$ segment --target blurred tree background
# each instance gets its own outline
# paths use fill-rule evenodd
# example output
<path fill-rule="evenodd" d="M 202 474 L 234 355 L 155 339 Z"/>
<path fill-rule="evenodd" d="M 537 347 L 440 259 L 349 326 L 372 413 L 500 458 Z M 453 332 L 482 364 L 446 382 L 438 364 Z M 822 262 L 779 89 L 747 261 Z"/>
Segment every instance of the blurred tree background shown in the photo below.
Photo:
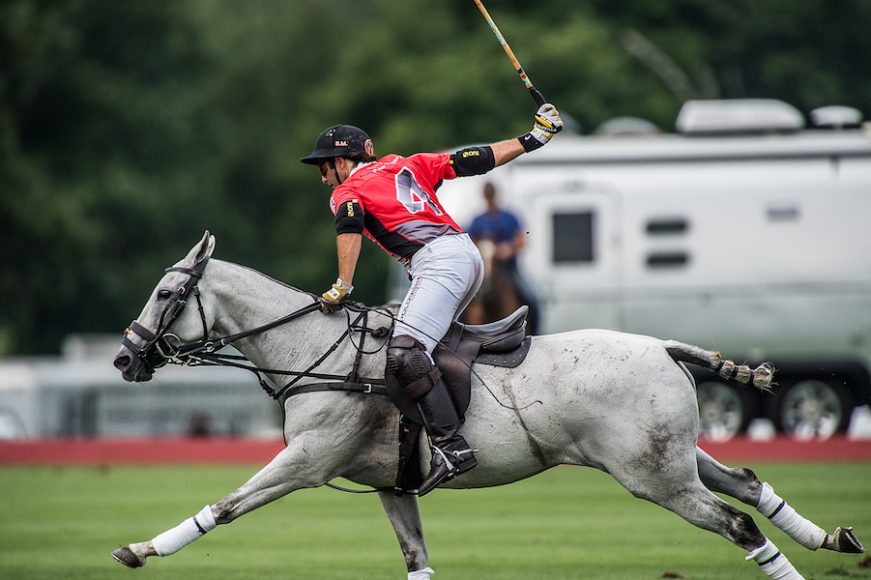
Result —
<path fill-rule="evenodd" d="M 428 2 L 409 0 L 210 0 L 117 2 L 113 0 L 5 0 L 0 3 L 0 304 L 0 354 L 57 352 L 63 335 L 80 332 L 119 332 L 137 312 L 164 269 L 183 256 L 207 228 L 218 237 L 218 257 L 242 263 L 311 291 L 322 292 L 335 277 L 336 261 L 328 195 L 315 170 L 299 163 L 323 128 L 342 121 L 364 127 L 375 139 L 377 152 L 407 154 L 505 138 L 528 130 L 534 106 L 472 1 Z M 538 87 L 587 132 L 614 115 L 636 115 L 671 131 L 680 103 L 689 98 L 739 97 L 780 98 L 805 111 L 828 104 L 847 104 L 871 115 L 871 3 L 866 0 L 585 0 L 488 0 L 488 8 Z M 355 282 L 357 299 L 373 303 L 384 301 L 388 259 L 368 243 Z"/>

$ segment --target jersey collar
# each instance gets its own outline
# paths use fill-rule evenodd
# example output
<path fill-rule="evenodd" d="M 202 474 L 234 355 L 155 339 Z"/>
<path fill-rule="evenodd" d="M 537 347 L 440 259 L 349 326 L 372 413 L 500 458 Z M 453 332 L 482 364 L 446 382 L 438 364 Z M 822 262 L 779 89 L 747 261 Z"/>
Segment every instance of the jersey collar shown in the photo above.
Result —
<path fill-rule="evenodd" d="M 363 162 L 358 164 L 353 168 L 349 174 L 349 178 L 355 173 L 362 168 L 372 164 L 376 162 L 372 161 L 369 161 L 371 162 Z"/>

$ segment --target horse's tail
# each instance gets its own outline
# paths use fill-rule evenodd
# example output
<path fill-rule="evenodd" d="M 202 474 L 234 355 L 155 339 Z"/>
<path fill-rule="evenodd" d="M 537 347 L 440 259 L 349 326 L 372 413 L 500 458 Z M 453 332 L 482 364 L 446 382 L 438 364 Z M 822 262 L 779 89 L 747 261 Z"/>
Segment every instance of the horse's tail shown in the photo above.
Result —
<path fill-rule="evenodd" d="M 717 372 L 723 378 L 736 381 L 745 384 L 749 383 L 758 388 L 770 392 L 774 374 L 774 366 L 766 361 L 754 369 L 745 364 L 739 364 L 727 359 L 723 359 L 719 352 L 709 351 L 672 340 L 668 340 L 663 343 L 666 350 L 673 360 L 677 362 L 685 362 L 700 366 Z"/>

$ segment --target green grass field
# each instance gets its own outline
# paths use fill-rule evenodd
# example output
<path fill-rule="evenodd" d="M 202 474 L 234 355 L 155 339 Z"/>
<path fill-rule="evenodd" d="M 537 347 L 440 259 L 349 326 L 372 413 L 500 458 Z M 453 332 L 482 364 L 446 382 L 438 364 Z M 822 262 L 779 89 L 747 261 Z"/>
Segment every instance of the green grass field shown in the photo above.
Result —
<path fill-rule="evenodd" d="M 290 579 L 405 579 L 403 557 L 377 497 L 346 494 L 326 488 L 300 491 L 218 529 L 169 558 L 151 558 L 144 569 L 128 570 L 115 563 L 108 554 L 119 545 L 150 538 L 223 496 L 254 473 L 255 467 L 113 467 L 105 469 L 34 467 L 0 467 L 0 578 L 5 580 Z M 420 501 L 435 579 L 655 579 L 672 572 L 686 579 L 763 578 L 754 564 L 743 561 L 744 552 L 719 537 L 697 529 L 667 511 L 632 497 L 608 476 L 589 469 L 559 468 L 515 485 L 487 490 L 437 492 Z M 871 544 L 871 463 L 842 465 L 750 465 L 797 509 L 830 531 L 835 525 L 853 525 L 866 545 Z M 871 569 L 858 566 L 866 557 L 804 550 L 753 511 L 747 510 L 807 578 L 871 578 Z"/>

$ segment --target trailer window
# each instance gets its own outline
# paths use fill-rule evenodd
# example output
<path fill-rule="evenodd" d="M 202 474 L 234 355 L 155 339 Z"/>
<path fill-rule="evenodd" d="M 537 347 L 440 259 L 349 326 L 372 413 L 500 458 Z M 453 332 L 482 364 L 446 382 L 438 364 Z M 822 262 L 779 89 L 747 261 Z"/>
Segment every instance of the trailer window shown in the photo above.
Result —
<path fill-rule="evenodd" d="M 595 217 L 593 212 L 565 213 L 552 214 L 553 250 L 553 262 L 558 264 L 575 263 L 589 263 L 594 261 L 594 244 L 593 239 L 595 223 Z"/>
<path fill-rule="evenodd" d="M 647 222 L 646 226 L 646 230 L 649 235 L 658 235 L 681 234 L 688 232 L 689 228 L 688 220 L 682 218 L 656 218 Z"/>
<path fill-rule="evenodd" d="M 648 255 L 646 261 L 648 267 L 654 269 L 682 267 L 688 265 L 690 260 L 689 255 L 685 252 L 678 251 L 676 252 L 656 252 Z"/>

